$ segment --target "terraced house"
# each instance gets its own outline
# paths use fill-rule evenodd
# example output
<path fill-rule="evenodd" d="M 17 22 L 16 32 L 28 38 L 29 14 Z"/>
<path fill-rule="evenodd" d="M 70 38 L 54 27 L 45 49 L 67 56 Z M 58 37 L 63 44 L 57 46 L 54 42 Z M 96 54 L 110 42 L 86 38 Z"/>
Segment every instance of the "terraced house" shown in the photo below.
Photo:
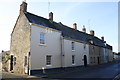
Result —
<path fill-rule="evenodd" d="M 90 34 L 86 33 L 86 29 L 84 25 L 82 31 L 77 30 L 77 24 L 75 23 L 73 24 L 73 28 L 71 28 L 65 25 L 60 22 L 58 23 L 54 21 L 53 20 L 53 14 L 51 11 L 49 14 L 49 18 L 47 19 L 37 15 L 27 12 L 27 4 L 24 0 L 20 6 L 20 13 L 17 20 L 11 35 L 10 55 L 9 68 L 8 67 L 9 71 L 10 71 L 23 74 L 27 73 L 28 74 L 32 74 L 43 69 L 55 69 L 66 68 L 70 67 L 83 66 L 99 64 L 104 63 L 110 61 L 112 61 L 113 58 L 112 53 L 112 46 L 108 45 L 103 39 L 104 37 L 101 39 L 95 36 L 95 32 L 92 30 L 91 29 Z"/>

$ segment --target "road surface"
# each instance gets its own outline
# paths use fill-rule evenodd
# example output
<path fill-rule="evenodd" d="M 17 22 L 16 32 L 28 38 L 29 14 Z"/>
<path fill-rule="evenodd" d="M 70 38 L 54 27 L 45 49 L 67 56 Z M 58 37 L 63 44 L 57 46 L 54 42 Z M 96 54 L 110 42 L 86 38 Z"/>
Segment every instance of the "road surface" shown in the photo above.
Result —
<path fill-rule="evenodd" d="M 108 80 L 108 78 L 112 80 L 113 79 L 120 73 L 120 60 L 118 60 L 114 63 L 104 64 L 96 66 L 92 66 L 92 68 L 87 69 L 83 71 L 79 71 L 68 73 L 63 74 L 53 75 L 48 76 L 48 78 L 66 78 L 64 79 L 69 78 L 103 78 L 103 79 L 107 78 Z"/>

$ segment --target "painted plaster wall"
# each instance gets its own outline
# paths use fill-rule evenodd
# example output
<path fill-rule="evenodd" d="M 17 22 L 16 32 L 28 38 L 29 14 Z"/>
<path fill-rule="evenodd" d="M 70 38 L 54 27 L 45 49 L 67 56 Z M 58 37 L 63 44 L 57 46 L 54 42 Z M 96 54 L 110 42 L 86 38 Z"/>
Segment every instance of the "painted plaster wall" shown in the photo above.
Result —
<path fill-rule="evenodd" d="M 87 64 L 89 64 L 89 52 L 88 54 L 89 50 L 88 45 L 86 44 L 71 40 L 65 39 L 64 40 L 64 67 L 75 66 L 80 66 L 84 65 L 84 61 L 83 58 L 84 60 L 84 55 L 88 56 L 87 57 Z M 75 44 L 75 49 L 73 52 L 71 46 L 71 42 L 74 42 Z M 72 65 L 72 55 L 75 55 L 75 65 Z M 84 45 L 86 45 L 86 47 L 84 50 Z"/>
<path fill-rule="evenodd" d="M 53 30 L 49 28 L 44 27 L 42 26 L 32 25 L 31 30 L 31 69 L 33 70 L 38 69 L 42 69 L 42 67 L 47 68 L 54 68 L 61 67 L 61 44 L 60 39 L 61 33 L 57 31 Z M 45 35 L 45 45 L 40 45 L 40 33 L 44 33 Z M 52 56 L 51 60 L 52 58 L 51 62 L 51 66 L 47 66 L 46 63 L 46 55 L 50 55 Z"/>

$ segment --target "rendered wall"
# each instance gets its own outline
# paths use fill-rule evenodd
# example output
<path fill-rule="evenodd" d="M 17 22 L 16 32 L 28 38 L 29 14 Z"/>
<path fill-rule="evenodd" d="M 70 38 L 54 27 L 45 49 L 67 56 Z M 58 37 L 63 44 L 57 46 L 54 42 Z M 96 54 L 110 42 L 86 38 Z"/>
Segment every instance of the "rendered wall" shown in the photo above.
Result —
<path fill-rule="evenodd" d="M 34 24 L 31 28 L 31 70 L 39 69 L 43 69 L 41 68 L 43 67 L 47 69 L 48 68 L 54 68 L 61 67 L 61 44 L 60 39 L 61 33 L 57 31 L 44 27 L 35 25 Z M 40 45 L 40 33 L 44 33 L 45 35 L 45 45 Z M 51 66 L 47 66 L 46 63 L 46 55 L 51 55 L 52 57 Z"/>

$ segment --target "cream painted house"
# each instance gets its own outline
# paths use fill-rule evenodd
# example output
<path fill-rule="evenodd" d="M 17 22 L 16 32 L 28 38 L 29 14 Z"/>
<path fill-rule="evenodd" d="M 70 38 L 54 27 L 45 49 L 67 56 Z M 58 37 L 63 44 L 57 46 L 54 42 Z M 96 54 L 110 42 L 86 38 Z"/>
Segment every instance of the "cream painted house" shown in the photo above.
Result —
<path fill-rule="evenodd" d="M 93 35 L 94 31 L 90 31 L 92 32 L 89 34 L 86 33 L 86 30 L 84 26 L 82 31 L 77 30 L 77 26 L 76 22 L 73 26 L 75 28 L 71 28 L 62 24 L 61 22 L 57 23 L 58 22 L 53 21 L 53 12 L 49 13 L 49 19 L 44 18 L 31 13 L 27 12 L 27 3 L 23 1 L 21 5 L 20 6 L 20 15 L 19 15 L 15 25 L 13 31 L 11 35 L 10 58 L 11 56 L 9 63 L 9 71 L 10 71 L 23 74 L 27 73 L 28 74 L 33 74 L 42 70 L 47 69 L 57 69 L 71 67 L 82 66 L 86 66 L 93 63 L 89 62 L 92 61 L 91 58 L 92 57 L 96 57 L 94 58 L 101 56 L 101 60 L 99 61 L 105 60 L 102 58 L 105 58 L 104 55 L 103 49 L 106 48 L 111 51 L 113 50 L 106 47 L 105 48 L 104 41 L 98 38 Z M 95 46 L 96 49 L 94 50 L 100 50 L 100 52 L 96 54 L 97 51 L 93 52 L 95 53 L 93 55 L 91 51 L 92 51 L 91 46 Z"/>

